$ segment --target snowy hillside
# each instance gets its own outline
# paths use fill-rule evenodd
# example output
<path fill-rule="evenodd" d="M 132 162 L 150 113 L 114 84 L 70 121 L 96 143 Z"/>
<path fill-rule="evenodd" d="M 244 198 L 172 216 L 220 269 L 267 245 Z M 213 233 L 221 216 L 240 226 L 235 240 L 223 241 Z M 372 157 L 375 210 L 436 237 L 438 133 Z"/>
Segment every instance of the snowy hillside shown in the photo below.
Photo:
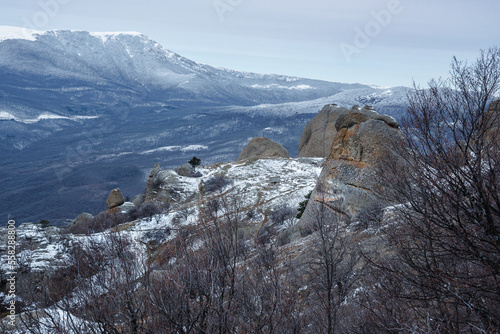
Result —
<path fill-rule="evenodd" d="M 227 109 L 231 111 L 265 115 L 285 115 L 290 116 L 296 114 L 303 114 L 308 113 L 315 114 L 326 104 L 334 103 L 347 108 L 357 105 L 363 106 L 368 105 L 372 106 L 381 113 L 388 114 L 399 119 L 401 116 L 401 109 L 405 104 L 407 94 L 409 89 L 406 87 L 380 88 L 374 87 L 346 90 L 331 96 L 319 98 L 314 100 L 297 102 L 291 102 L 279 104 L 261 104 L 256 106 L 246 107 L 231 107 Z"/>
<path fill-rule="evenodd" d="M 17 227 L 17 280 L 35 289 L 45 279 L 58 276 L 62 272 L 56 272 L 73 264 L 75 247 L 81 251 L 93 249 L 108 249 L 113 239 L 128 243 L 127 249 L 132 253 L 134 266 L 129 273 L 135 281 L 146 276 L 144 265 L 153 259 L 151 255 L 152 247 L 156 249 L 155 254 L 161 254 L 161 250 L 169 244 L 183 228 L 189 226 L 196 229 L 203 228 L 201 213 L 211 202 L 219 200 L 225 196 L 236 196 L 241 209 L 240 215 L 245 217 L 242 227 L 247 239 L 243 239 L 249 249 L 255 247 L 259 236 L 272 225 L 275 235 L 285 230 L 292 230 L 297 221 L 295 217 L 299 204 L 315 185 L 320 172 L 322 159 L 302 158 L 300 159 L 262 159 L 251 162 L 227 163 L 201 167 L 197 170 L 204 175 L 199 178 L 185 177 L 179 176 L 173 171 L 164 170 L 176 178 L 176 184 L 181 185 L 179 201 L 173 205 L 168 213 L 137 220 L 120 225 L 113 229 L 114 233 L 110 230 L 88 235 L 65 233 L 54 227 L 44 227 L 27 223 Z M 58 322 L 59 330 L 69 333 L 76 332 L 98 331 L 99 325 L 83 320 L 76 315 L 66 311 L 66 307 L 79 308 L 86 299 L 85 294 L 91 293 L 104 296 L 109 289 L 106 282 L 124 283 L 126 279 L 119 261 L 108 263 L 103 271 L 97 271 L 80 287 L 71 287 L 71 292 L 56 304 L 47 307 L 42 304 L 29 304 L 23 292 L 19 293 L 16 302 L 21 305 L 30 305 L 29 309 L 38 311 L 42 318 L 47 317 L 47 321 L 42 321 L 30 329 L 38 333 L 51 333 L 51 322 Z M 201 186 L 216 175 L 220 175 L 233 182 L 217 191 L 206 193 L 199 198 Z M 7 247 L 0 247 L 0 281 L 5 281 L 12 268 L 7 265 Z M 20 319 L 30 319 L 30 311 L 17 315 L 15 325 L 9 327 L 9 333 L 20 333 L 26 330 L 26 325 Z M 287 238 L 288 247 L 295 252 L 302 247 L 302 240 L 292 242 Z M 0 228 L 0 245 L 7 245 L 7 228 Z M 288 210 L 285 219 L 279 220 L 273 217 L 273 213 L 284 209 Z M 0 292 L 0 304 L 5 305 L 7 295 Z M 160 267 L 154 263 L 152 274 L 161 273 Z M 203 244 L 200 239 L 197 244 Z"/>
<path fill-rule="evenodd" d="M 252 220 L 255 229 L 262 221 L 270 219 L 265 215 L 274 210 L 285 208 L 291 208 L 294 215 L 289 218 L 285 227 L 294 225 L 298 220 L 294 217 L 299 204 L 314 187 L 321 170 L 321 158 L 300 158 L 298 159 L 261 159 L 253 162 L 227 163 L 197 168 L 204 175 L 199 178 L 185 177 L 179 176 L 173 171 L 181 194 L 178 203 L 173 205 L 170 211 L 166 214 L 134 221 L 124 225 L 123 234 L 138 242 L 148 242 L 155 233 L 173 228 L 173 221 L 181 217 L 181 225 L 198 224 L 199 206 L 211 198 L 217 198 L 223 193 L 229 193 L 238 196 L 245 211 L 255 209 L 255 215 Z M 59 229 L 52 227 L 45 228 L 28 223 L 18 227 L 17 232 L 18 258 L 24 269 L 30 271 L 43 272 L 55 270 L 67 260 L 67 251 L 74 241 L 90 239 L 99 240 L 100 233 L 88 236 L 61 235 Z M 200 191 L 200 185 L 216 175 L 222 175 L 233 182 L 219 192 L 206 194 L 202 200 L 196 199 Z M 0 228 L 0 278 L 4 277 L 5 273 L 9 271 L 7 256 L 7 228 Z M 280 179 L 276 184 L 271 183 L 272 177 Z M 167 236 L 173 238 L 174 234 Z"/>

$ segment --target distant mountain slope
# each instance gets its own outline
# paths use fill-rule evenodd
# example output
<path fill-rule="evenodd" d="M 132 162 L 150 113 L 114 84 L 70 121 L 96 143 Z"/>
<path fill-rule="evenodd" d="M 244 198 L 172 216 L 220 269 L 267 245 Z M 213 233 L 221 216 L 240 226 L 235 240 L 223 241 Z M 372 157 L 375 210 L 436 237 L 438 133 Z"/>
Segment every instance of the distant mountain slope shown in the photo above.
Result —
<path fill-rule="evenodd" d="M 279 103 L 309 100 L 332 95 L 347 89 L 366 88 L 364 85 L 335 83 L 284 76 L 240 72 L 196 63 L 164 48 L 146 36 L 138 33 L 93 33 L 82 31 L 56 31 L 38 32 L 24 29 L 1 26 L 0 32 L 0 108 L 10 110 L 17 116 L 35 116 L 42 111 L 50 111 L 67 116 L 77 114 L 93 115 L 99 112 L 99 108 L 108 107 L 120 103 L 155 105 L 170 104 L 178 105 L 187 102 L 197 101 L 205 104 L 222 105 L 232 104 L 249 106 L 264 103 Z"/>

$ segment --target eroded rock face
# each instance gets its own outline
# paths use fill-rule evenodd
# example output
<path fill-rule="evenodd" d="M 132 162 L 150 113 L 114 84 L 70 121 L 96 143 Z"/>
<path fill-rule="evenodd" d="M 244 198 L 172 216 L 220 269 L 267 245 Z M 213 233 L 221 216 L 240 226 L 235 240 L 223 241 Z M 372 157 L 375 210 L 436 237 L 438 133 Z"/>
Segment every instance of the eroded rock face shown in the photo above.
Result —
<path fill-rule="evenodd" d="M 304 129 L 299 142 L 299 157 L 329 157 L 333 141 L 340 129 L 349 128 L 356 124 L 360 124 L 370 119 L 382 121 L 392 128 L 399 128 L 399 125 L 395 119 L 390 116 L 379 114 L 370 107 L 366 106 L 361 109 L 357 106 L 354 106 L 350 109 L 340 107 L 334 104 L 330 104 L 323 107 L 323 109 L 308 123 Z"/>
<path fill-rule="evenodd" d="M 338 118 L 342 113 L 346 113 L 348 109 L 331 104 L 323 107 L 321 111 L 310 121 L 308 122 L 303 131 L 299 143 L 299 150 L 298 157 L 327 157 L 332 143 L 336 133 L 335 124 Z"/>
<path fill-rule="evenodd" d="M 117 189 L 112 190 L 107 199 L 106 204 L 110 210 L 121 205 L 125 202 L 123 195 L 120 189 L 119 188 L 115 188 Z"/>
<path fill-rule="evenodd" d="M 350 220 L 357 220 L 376 211 L 389 204 L 381 195 L 384 191 L 384 186 L 377 176 L 377 167 L 384 155 L 394 147 L 402 142 L 402 136 L 396 121 L 389 116 L 379 114 L 367 109 L 357 110 L 353 109 L 339 115 L 335 123 L 335 134 L 321 174 L 315 189 L 300 222 L 302 226 L 313 223 L 318 218 L 318 214 L 329 220 L 339 218 Z"/>
<path fill-rule="evenodd" d="M 382 155 L 391 143 L 395 143 L 395 139 L 400 138 L 400 133 L 398 129 L 389 126 L 384 121 L 366 118 L 361 118 L 365 120 L 359 123 L 349 122 L 348 125 L 338 129 L 337 133 L 333 141 L 327 161 L 338 160 L 360 162 L 370 164 L 374 164 L 380 159 Z"/>
<path fill-rule="evenodd" d="M 251 140 L 243 150 L 239 156 L 238 161 L 245 160 L 255 160 L 260 158 L 269 157 L 274 157 L 289 158 L 288 152 L 282 145 L 263 137 L 256 137 Z"/>

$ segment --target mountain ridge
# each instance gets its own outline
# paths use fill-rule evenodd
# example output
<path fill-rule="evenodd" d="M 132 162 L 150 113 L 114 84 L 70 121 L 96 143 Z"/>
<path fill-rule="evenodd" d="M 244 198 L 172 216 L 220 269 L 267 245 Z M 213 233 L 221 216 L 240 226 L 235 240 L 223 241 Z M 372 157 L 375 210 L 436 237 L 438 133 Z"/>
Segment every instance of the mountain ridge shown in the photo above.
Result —
<path fill-rule="evenodd" d="M 0 72 L 4 80 L 0 79 L 0 93 L 4 92 L 7 98 L 13 87 L 27 95 L 38 90 L 49 91 L 48 102 L 64 100 L 71 108 L 71 99 L 57 88 L 72 89 L 80 100 L 101 98 L 129 101 L 133 103 L 145 102 L 161 104 L 170 101 L 200 101 L 216 105 L 229 104 L 248 106 L 264 103 L 279 103 L 308 100 L 331 95 L 347 89 L 368 87 L 358 84 L 345 84 L 280 75 L 253 73 L 213 67 L 190 60 L 165 48 L 145 35 L 137 33 L 94 33 L 83 31 L 58 30 L 42 32 L 27 32 L 26 39 L 18 38 L 23 33 L 19 32 L 2 33 L 0 26 Z M 101 96 L 96 97 L 88 93 L 92 89 L 102 92 Z M 61 115 L 68 116 L 68 112 L 63 108 L 56 112 Z M 8 106 L 5 100 L 0 104 L 5 110 Z M 28 104 L 28 109 L 37 107 Z M 12 38 L 1 37 L 9 34 Z M 32 99 L 41 97 L 34 94 Z"/>

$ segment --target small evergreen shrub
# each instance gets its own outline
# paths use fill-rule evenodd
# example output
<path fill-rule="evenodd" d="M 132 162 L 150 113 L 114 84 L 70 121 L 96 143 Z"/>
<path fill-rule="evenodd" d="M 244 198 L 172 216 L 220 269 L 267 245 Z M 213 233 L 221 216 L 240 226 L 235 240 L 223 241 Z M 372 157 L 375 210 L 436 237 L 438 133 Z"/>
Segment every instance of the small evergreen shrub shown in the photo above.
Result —
<path fill-rule="evenodd" d="M 41 226 L 39 227 L 45 228 L 49 226 L 50 224 L 50 222 L 44 219 L 42 220 L 38 223 Z"/>
<path fill-rule="evenodd" d="M 197 165 L 198 167 L 201 163 L 201 159 L 200 159 L 195 156 L 190 160 L 188 162 L 195 170 Z"/>
<path fill-rule="evenodd" d="M 297 208 L 298 214 L 297 212 L 296 218 L 299 219 L 301 218 L 307 206 L 309 200 L 312 194 L 312 191 L 305 196 L 306 200 L 303 201 L 299 203 L 299 208 Z"/>

